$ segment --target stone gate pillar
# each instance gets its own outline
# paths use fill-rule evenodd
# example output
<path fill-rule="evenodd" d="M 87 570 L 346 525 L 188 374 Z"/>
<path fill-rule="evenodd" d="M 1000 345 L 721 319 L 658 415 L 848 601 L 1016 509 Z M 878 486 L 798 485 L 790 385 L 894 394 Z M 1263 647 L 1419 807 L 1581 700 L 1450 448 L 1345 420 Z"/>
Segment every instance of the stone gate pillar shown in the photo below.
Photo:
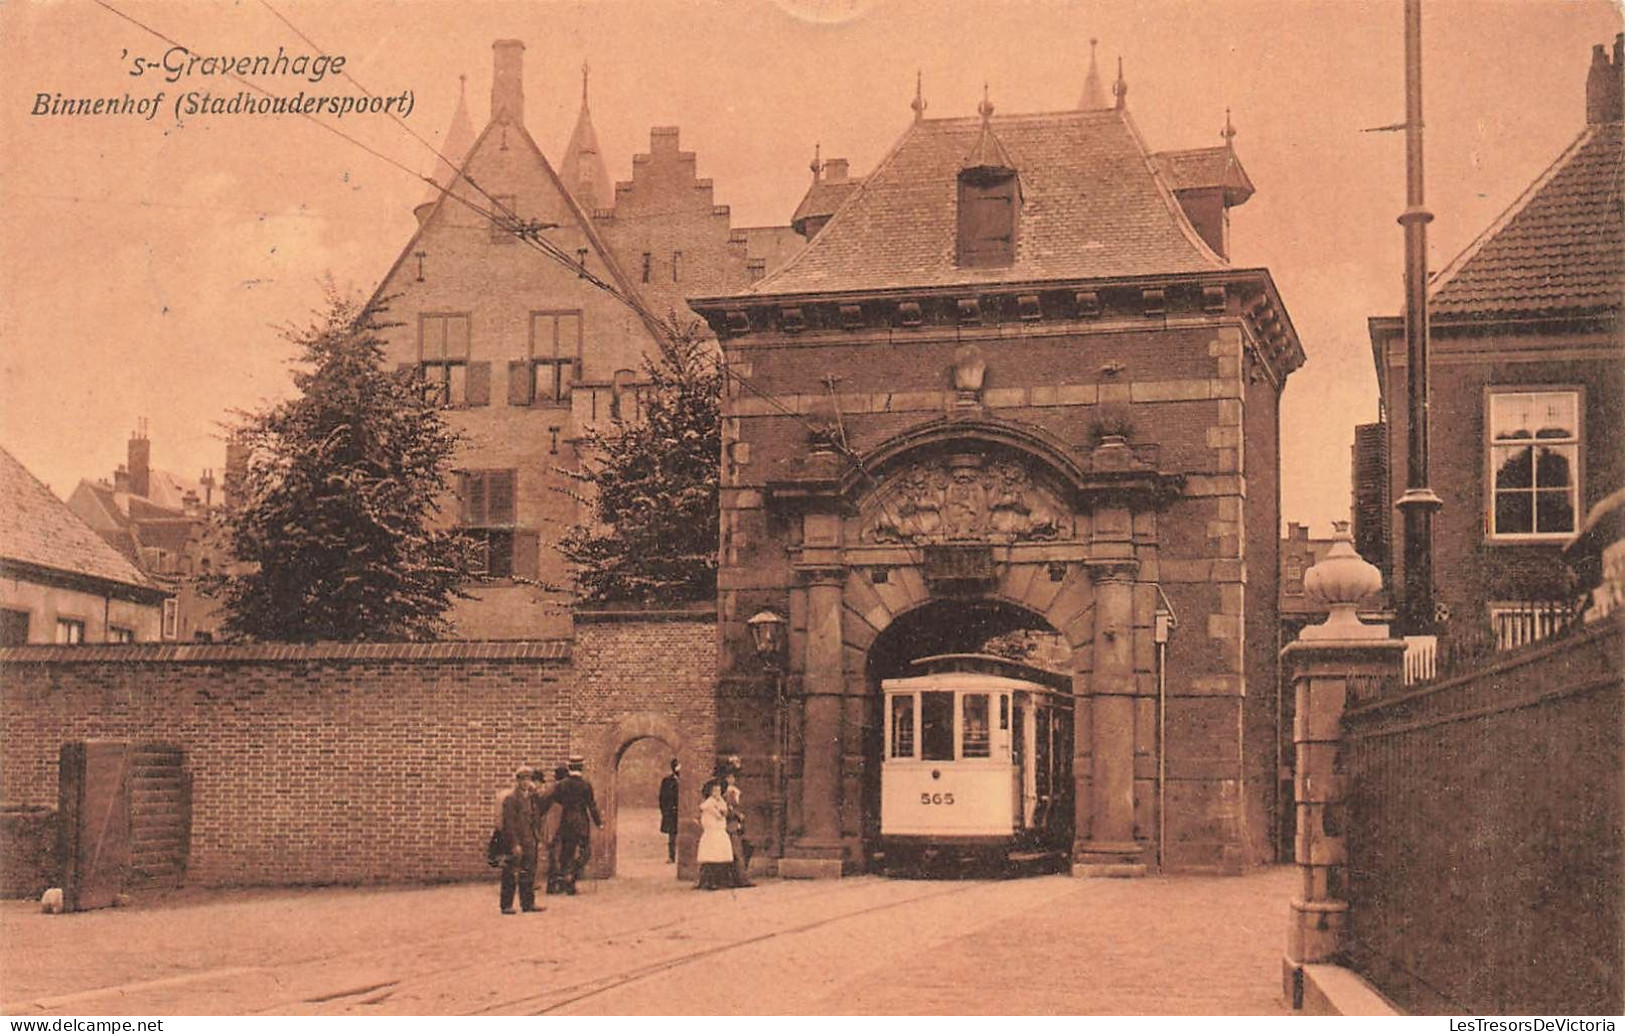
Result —
<path fill-rule="evenodd" d="M 1365 625 L 1354 615 L 1357 601 L 1382 589 L 1380 574 L 1354 552 L 1345 522 L 1339 522 L 1332 549 L 1304 578 L 1307 594 L 1330 607 L 1328 621 L 1305 629 L 1299 640 L 1287 646 L 1281 655 L 1294 691 L 1295 794 L 1297 815 L 1294 855 L 1300 881 L 1293 900 L 1283 972 L 1283 992 L 1295 1008 L 1303 1008 L 1304 967 L 1337 963 L 1345 947 L 1349 905 L 1346 893 L 1347 839 L 1347 784 L 1340 764 L 1343 745 L 1342 715 L 1348 705 L 1402 682 L 1405 643 L 1389 637 L 1386 625 Z"/>
<path fill-rule="evenodd" d="M 840 827 L 840 804 L 844 689 L 842 620 L 844 569 L 839 563 L 840 519 L 836 513 L 806 513 L 803 518 L 803 549 L 795 569 L 807 587 L 807 625 L 803 671 L 802 833 L 789 847 L 779 871 L 786 878 L 839 877 L 842 872 L 843 850 Z"/>
<path fill-rule="evenodd" d="M 1074 847 L 1074 872 L 1078 875 L 1144 875 L 1141 847 L 1134 837 L 1134 756 L 1137 688 L 1134 670 L 1134 589 L 1136 565 L 1129 560 L 1090 565 L 1095 584 L 1093 667 L 1089 682 L 1091 727 L 1091 807 L 1089 836 Z"/>

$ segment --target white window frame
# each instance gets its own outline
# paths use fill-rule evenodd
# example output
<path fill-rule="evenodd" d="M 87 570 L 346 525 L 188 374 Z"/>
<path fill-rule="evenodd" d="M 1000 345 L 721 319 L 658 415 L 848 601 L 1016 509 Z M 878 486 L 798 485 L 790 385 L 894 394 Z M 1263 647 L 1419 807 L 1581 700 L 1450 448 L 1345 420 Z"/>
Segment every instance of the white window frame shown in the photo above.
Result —
<path fill-rule="evenodd" d="M 168 597 L 163 600 L 162 607 L 161 630 L 161 638 L 165 640 L 177 640 L 179 635 L 178 622 L 178 599 L 174 597 Z"/>
<path fill-rule="evenodd" d="M 1485 386 L 1483 409 L 1482 445 L 1484 456 L 1484 488 L 1483 495 L 1485 540 L 1491 544 L 1564 543 L 1575 535 L 1583 516 L 1582 506 L 1586 450 L 1585 408 L 1586 400 L 1584 386 L 1567 384 L 1510 384 Z M 1528 439 L 1529 446 L 1572 447 L 1570 498 L 1573 527 L 1558 531 L 1502 531 L 1496 527 L 1496 449 L 1525 440 L 1510 439 L 1497 443 L 1494 421 L 1494 403 L 1497 398 L 1519 395 L 1561 395 L 1573 395 L 1575 408 L 1575 431 L 1573 439 Z M 1538 475 L 1538 457 L 1531 452 L 1531 479 Z M 1531 506 L 1531 526 L 1538 518 L 1538 508 Z M 1534 497 L 1534 487 L 1528 491 Z"/>
<path fill-rule="evenodd" d="M 59 645 L 81 645 L 85 643 L 88 630 L 88 624 L 86 620 L 76 617 L 59 615 L 56 620 L 54 642 Z"/>

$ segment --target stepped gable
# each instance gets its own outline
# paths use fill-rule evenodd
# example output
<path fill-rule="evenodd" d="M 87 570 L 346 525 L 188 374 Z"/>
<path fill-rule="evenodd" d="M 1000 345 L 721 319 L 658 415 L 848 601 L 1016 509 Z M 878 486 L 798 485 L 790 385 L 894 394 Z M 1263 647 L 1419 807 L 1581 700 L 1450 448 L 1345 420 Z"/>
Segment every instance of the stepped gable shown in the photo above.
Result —
<path fill-rule="evenodd" d="M 984 120 L 978 117 L 917 121 L 844 202 L 799 257 L 755 285 L 761 295 L 1192 273 L 1228 268 L 1225 262 L 1202 242 L 1155 166 L 1125 111 L 1088 111 L 992 117 L 991 130 L 1021 182 L 1020 232 L 1014 263 L 996 268 L 969 268 L 956 264 L 958 173 L 983 140 Z"/>
<path fill-rule="evenodd" d="M 1625 285 L 1625 145 L 1625 123 L 1616 121 L 1590 125 L 1505 213 L 1436 277 L 1429 306 L 1433 317 L 1491 316 L 1495 317 L 1568 316 L 1620 311 Z"/>
<path fill-rule="evenodd" d="M 27 564 L 146 589 L 153 587 L 134 565 L 86 524 L 8 452 L 0 448 L 0 560 Z"/>

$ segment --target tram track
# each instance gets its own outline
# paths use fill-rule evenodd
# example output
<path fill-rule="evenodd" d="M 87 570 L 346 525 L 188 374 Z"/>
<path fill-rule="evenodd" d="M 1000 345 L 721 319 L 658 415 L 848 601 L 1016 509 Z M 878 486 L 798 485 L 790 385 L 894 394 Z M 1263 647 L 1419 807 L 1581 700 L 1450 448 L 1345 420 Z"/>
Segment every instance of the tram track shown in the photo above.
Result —
<path fill-rule="evenodd" d="M 870 916 L 879 913 L 948 897 L 966 894 L 978 888 L 978 883 L 964 883 L 946 889 L 898 900 L 891 900 L 790 926 L 775 929 L 698 949 L 673 957 L 629 968 L 614 974 L 492 1004 L 462 1014 L 467 1015 L 485 1015 L 501 1012 L 523 1011 L 526 1006 L 547 1001 L 545 1007 L 523 1014 L 546 1015 L 596 996 L 609 993 L 646 979 L 657 976 L 731 952 L 765 943 L 779 938 L 804 934 L 821 928 Z"/>

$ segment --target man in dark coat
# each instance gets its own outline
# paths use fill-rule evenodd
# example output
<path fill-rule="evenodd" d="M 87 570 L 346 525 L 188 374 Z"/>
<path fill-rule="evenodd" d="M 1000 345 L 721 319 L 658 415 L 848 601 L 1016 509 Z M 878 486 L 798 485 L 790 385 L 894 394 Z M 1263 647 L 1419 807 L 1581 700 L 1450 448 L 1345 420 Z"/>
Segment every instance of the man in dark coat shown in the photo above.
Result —
<path fill-rule="evenodd" d="M 668 864 L 675 863 L 678 828 L 679 788 L 679 778 L 680 768 L 678 760 L 673 758 L 670 763 L 670 774 L 662 780 L 659 790 L 659 804 L 661 816 L 660 832 L 666 834 L 668 841 Z"/>
<path fill-rule="evenodd" d="M 535 901 L 535 883 L 538 853 L 537 814 L 531 781 L 533 773 L 528 767 L 522 767 L 515 772 L 515 784 L 500 800 L 500 825 L 508 850 L 501 867 L 500 906 L 503 914 L 514 914 L 513 906 L 516 890 L 521 909 L 526 912 L 540 911 Z"/>
<path fill-rule="evenodd" d="M 591 823 L 602 829 L 603 823 L 595 801 L 593 789 L 582 773 L 585 761 L 579 757 L 571 757 L 568 775 L 554 788 L 553 799 L 561 811 L 558 830 L 559 858 L 558 864 L 564 893 L 572 895 L 590 857 Z"/>

